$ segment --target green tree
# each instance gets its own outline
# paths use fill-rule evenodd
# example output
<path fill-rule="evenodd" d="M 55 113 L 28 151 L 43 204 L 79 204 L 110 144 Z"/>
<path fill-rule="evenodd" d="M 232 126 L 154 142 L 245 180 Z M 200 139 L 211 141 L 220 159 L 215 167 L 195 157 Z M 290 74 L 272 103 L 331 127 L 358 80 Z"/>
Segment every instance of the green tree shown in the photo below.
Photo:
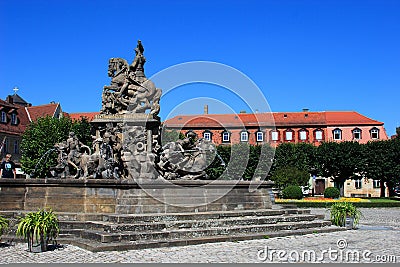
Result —
<path fill-rule="evenodd" d="M 303 170 L 310 174 L 317 174 L 318 167 L 317 154 L 317 148 L 311 144 L 303 143 L 294 144 L 292 143 L 284 143 L 279 145 L 276 149 L 273 165 L 269 176 L 271 180 L 273 175 L 276 170 L 281 169 L 288 167 L 293 167 L 299 170 Z"/>
<path fill-rule="evenodd" d="M 178 140 L 180 139 L 184 139 L 185 137 L 183 133 L 179 131 L 173 130 L 169 130 L 163 129 L 161 139 L 162 145 L 164 145 L 169 142 L 173 142 Z"/>
<path fill-rule="evenodd" d="M 371 141 L 363 146 L 363 156 L 365 159 L 365 163 L 363 167 L 363 172 L 366 177 L 376 180 L 380 180 L 381 190 L 380 196 L 383 197 L 385 196 L 385 182 L 389 188 L 390 195 L 393 195 L 393 188 L 395 184 L 400 182 L 399 178 L 400 176 L 400 139 L 392 139 L 394 140 L 375 141 Z"/>
<path fill-rule="evenodd" d="M 211 180 L 219 179 L 221 176 L 221 179 L 228 179 L 228 177 L 226 176 L 222 176 L 224 172 L 226 169 L 226 167 L 230 160 L 231 150 L 231 146 L 229 145 L 218 145 L 220 146 L 216 146 L 216 152 L 218 153 L 219 157 L 215 155 L 211 164 L 207 167 L 206 172 L 208 176 L 208 179 L 213 179 Z"/>
<path fill-rule="evenodd" d="M 291 185 L 292 186 L 307 186 L 310 176 L 308 172 L 303 170 L 299 170 L 299 169 L 293 166 L 286 166 L 282 167 L 279 167 L 281 168 L 275 170 L 271 178 L 271 180 L 275 182 L 275 186 L 279 188 L 279 189 L 283 189 Z"/>
<path fill-rule="evenodd" d="M 214 160 L 208 167 L 206 171 L 209 176 L 209 179 L 217 179 L 236 180 L 240 179 L 247 180 L 251 180 L 257 177 L 264 179 L 267 177 L 268 172 L 271 167 L 274 150 L 268 145 L 257 145 L 255 146 L 244 143 L 238 143 L 240 144 L 228 145 L 220 145 L 216 147 L 217 153 L 221 157 L 215 156 Z M 221 164 L 221 159 L 222 159 L 225 165 Z"/>
<path fill-rule="evenodd" d="M 22 153 L 21 162 L 22 168 L 25 173 L 39 177 L 43 177 L 48 176 L 48 171 L 51 166 L 55 166 L 57 163 L 57 153 L 53 149 L 56 143 L 66 140 L 70 131 L 76 131 L 77 136 L 84 144 L 89 145 L 91 140 L 90 129 L 90 124 L 85 120 L 72 121 L 69 117 L 64 117 L 59 119 L 48 116 L 46 117 L 42 117 L 35 121 L 30 123 L 26 129 L 22 137 L 21 147 Z"/>
<path fill-rule="evenodd" d="M 396 130 L 397 138 L 400 138 L 400 127 L 396 127 Z"/>
<path fill-rule="evenodd" d="M 361 174 L 363 170 L 364 160 L 361 145 L 357 142 L 347 142 L 349 141 L 340 143 L 330 142 L 322 143 L 317 149 L 317 157 L 319 172 L 326 177 L 331 177 L 335 185 L 340 191 L 342 197 L 344 194 L 344 184 L 345 180 L 350 179 L 361 178 Z"/>

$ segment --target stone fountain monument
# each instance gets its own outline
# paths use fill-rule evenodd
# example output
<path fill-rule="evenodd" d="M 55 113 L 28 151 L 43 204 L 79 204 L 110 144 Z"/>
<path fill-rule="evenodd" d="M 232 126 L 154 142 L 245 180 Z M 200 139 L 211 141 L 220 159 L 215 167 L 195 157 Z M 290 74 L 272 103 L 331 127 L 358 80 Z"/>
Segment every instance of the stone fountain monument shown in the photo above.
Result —
<path fill-rule="evenodd" d="M 308 212 L 295 209 L 273 209 L 272 181 L 262 181 L 255 184 L 251 181 L 227 180 L 208 180 L 205 171 L 208 156 L 215 157 L 215 147 L 209 141 L 190 135 L 183 140 L 161 144 L 161 123 L 159 118 L 161 90 L 145 76 L 144 67 L 146 60 L 142 43 L 138 40 L 135 57 L 130 65 L 123 58 L 110 58 L 107 72 L 112 82 L 103 88 L 101 113 L 92 121 L 93 133 L 93 149 L 83 145 L 72 131 L 66 141 L 56 144 L 54 150 L 58 151 L 58 164 L 51 169 L 52 178 L 18 179 L 0 179 L 0 213 L 14 219 L 22 213 L 50 206 L 59 216 L 61 223 L 60 243 L 71 243 L 93 251 L 137 249 L 152 247 L 185 245 L 209 242 L 240 240 L 297 234 L 333 231 L 338 229 L 330 227 L 330 222 L 322 221 Z"/>

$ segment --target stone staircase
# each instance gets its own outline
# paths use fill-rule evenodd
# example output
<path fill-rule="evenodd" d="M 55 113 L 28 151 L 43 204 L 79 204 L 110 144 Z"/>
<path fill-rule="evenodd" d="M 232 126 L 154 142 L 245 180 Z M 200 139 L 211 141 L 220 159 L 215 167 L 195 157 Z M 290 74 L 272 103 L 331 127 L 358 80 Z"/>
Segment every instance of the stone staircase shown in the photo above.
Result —
<path fill-rule="evenodd" d="M 293 235 L 327 232 L 345 230 L 344 228 L 332 226 L 330 221 L 322 220 L 321 216 L 310 214 L 310 210 L 290 208 L 282 209 L 246 210 L 211 212 L 148 214 L 125 215 L 121 214 L 59 214 L 61 232 L 57 240 L 59 244 L 72 244 L 94 252 L 100 251 L 137 249 L 161 247 L 189 245 L 211 242 L 235 241 Z"/>

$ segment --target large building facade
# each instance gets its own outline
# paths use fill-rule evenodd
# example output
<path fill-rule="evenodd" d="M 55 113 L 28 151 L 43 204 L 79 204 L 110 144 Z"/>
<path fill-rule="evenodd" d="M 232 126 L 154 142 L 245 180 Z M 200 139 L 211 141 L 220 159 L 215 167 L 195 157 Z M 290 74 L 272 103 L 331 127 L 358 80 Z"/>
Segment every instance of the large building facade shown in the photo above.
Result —
<path fill-rule="evenodd" d="M 370 141 L 387 140 L 388 138 L 383 122 L 376 121 L 354 111 L 333 111 L 311 112 L 307 109 L 300 112 L 280 112 L 249 114 L 245 113 L 233 114 L 209 114 L 176 116 L 164 122 L 165 130 L 179 131 L 186 134 L 193 131 L 198 136 L 209 140 L 218 145 L 239 143 L 244 142 L 252 145 L 263 144 L 268 144 L 275 147 L 283 143 L 309 143 L 317 146 L 323 142 L 332 142 L 355 141 L 363 144 Z M 348 179 L 344 186 L 344 196 L 349 197 L 380 197 L 380 181 L 369 179 L 352 180 Z M 322 195 L 326 187 L 334 186 L 330 179 L 316 176 L 313 180 L 313 188 L 316 195 Z"/>
<path fill-rule="evenodd" d="M 335 141 L 333 142 L 352 141 L 363 143 L 373 140 L 387 140 L 388 138 L 384 127 L 384 123 L 369 118 L 354 111 L 333 111 L 311 112 L 305 109 L 301 112 L 281 112 L 249 114 L 245 113 L 233 114 L 217 114 L 183 115 L 174 117 L 164 122 L 165 129 L 179 131 L 186 135 L 189 132 L 194 132 L 198 136 L 212 141 L 216 144 L 232 144 L 244 142 L 254 145 L 267 143 L 274 147 L 282 143 L 310 143 L 318 146 L 321 142 Z"/>

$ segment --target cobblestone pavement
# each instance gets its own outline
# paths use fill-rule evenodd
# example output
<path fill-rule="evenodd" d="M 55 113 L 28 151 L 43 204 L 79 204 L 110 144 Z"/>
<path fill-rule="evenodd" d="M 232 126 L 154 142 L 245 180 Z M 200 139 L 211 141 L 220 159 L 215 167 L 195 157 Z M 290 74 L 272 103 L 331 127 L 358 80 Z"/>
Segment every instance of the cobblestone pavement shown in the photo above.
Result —
<path fill-rule="evenodd" d="M 8 247 L 0 247 L 0 264 L 11 263 L 228 263 L 297 262 L 337 262 L 341 263 L 352 262 L 400 262 L 400 208 L 372 208 L 370 209 L 361 209 L 364 215 L 360 223 L 359 229 L 342 232 L 328 233 L 245 241 L 216 243 L 177 247 L 137 250 L 114 252 L 103 252 L 93 253 L 72 245 L 66 245 L 62 248 L 42 253 L 30 253 L 26 251 L 26 244 L 18 244 Z M 329 212 L 324 209 L 312 209 L 312 213 L 319 214 L 325 214 L 329 219 Z"/>

